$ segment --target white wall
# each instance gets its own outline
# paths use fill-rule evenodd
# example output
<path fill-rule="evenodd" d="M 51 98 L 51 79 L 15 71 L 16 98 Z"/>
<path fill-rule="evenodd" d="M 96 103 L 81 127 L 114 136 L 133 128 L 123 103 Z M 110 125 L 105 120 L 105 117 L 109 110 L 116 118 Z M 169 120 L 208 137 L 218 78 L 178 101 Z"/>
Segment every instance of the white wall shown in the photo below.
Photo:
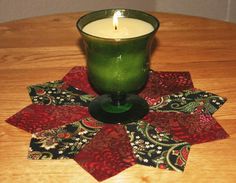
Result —
<path fill-rule="evenodd" d="M 225 20 L 227 20 L 228 4 L 231 1 L 227 0 L 157 0 L 156 9 L 169 12 L 173 12 L 187 14 L 205 17 L 216 19 Z M 236 0 L 232 0 L 235 1 L 236 1 Z"/>
<path fill-rule="evenodd" d="M 218 19 L 228 21 L 236 22 L 236 0 L 0 0 L 0 22 L 4 22 L 19 19 L 35 16 L 37 16 L 67 12 L 74 12 L 81 11 L 94 10 L 107 8 L 120 7 L 137 9 L 153 11 L 158 11 L 179 13 Z"/>

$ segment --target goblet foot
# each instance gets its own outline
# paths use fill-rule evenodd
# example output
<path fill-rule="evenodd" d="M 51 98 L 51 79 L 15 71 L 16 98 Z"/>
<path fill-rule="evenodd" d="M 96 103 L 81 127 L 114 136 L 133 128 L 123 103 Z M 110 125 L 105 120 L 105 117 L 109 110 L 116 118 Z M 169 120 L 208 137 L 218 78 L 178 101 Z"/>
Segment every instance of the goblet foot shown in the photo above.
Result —
<path fill-rule="evenodd" d="M 149 109 L 149 107 L 146 101 L 142 98 L 136 95 L 132 95 L 130 94 L 121 100 L 117 100 L 113 98 L 109 95 L 102 95 L 97 97 L 90 103 L 89 108 L 89 112 L 93 117 L 99 121 L 106 123 L 119 123 L 123 124 L 135 121 L 141 119 L 148 113 Z"/>

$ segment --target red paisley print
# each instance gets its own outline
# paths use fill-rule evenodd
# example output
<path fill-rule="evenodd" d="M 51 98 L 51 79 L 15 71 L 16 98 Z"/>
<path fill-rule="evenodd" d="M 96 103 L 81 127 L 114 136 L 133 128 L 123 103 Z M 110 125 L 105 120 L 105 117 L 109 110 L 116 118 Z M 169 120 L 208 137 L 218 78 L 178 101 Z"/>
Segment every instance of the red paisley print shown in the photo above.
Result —
<path fill-rule="evenodd" d="M 73 106 L 63 106 L 43 105 L 31 104 L 14 115 L 6 120 L 9 123 L 19 128 L 31 133 L 39 132 L 40 131 L 58 127 L 66 124 L 74 122 L 83 118 L 88 117 L 90 116 L 88 112 L 87 108 L 79 106 L 71 105 Z"/>
<path fill-rule="evenodd" d="M 95 91 L 93 89 L 89 83 L 87 75 L 87 71 L 86 67 L 78 66 L 73 68 L 63 77 L 63 81 L 67 84 L 77 88 L 85 92 L 86 93 L 94 95 L 97 95 Z"/>
<path fill-rule="evenodd" d="M 161 96 L 168 95 L 174 93 L 180 92 L 180 91 L 194 88 L 191 78 L 190 73 L 188 72 L 160 72 L 150 71 L 149 79 L 145 87 L 141 93 L 140 94 L 143 98 L 152 99 L 157 99 Z"/>
<path fill-rule="evenodd" d="M 92 175 L 99 181 L 105 180 L 106 179 L 117 174 L 127 168 L 135 164 L 135 160 L 133 156 L 132 149 L 126 132 L 123 126 L 119 125 L 105 125 L 90 142 L 90 143 L 85 146 L 75 157 L 75 161 L 79 163 L 82 167 Z"/>
<path fill-rule="evenodd" d="M 202 143 L 219 139 L 223 139 L 228 137 L 228 134 L 226 132 L 217 122 L 211 115 L 205 114 L 199 110 L 199 111 L 196 112 L 192 114 L 188 114 L 172 112 L 149 112 L 149 113 L 143 120 L 158 128 L 162 131 L 168 132 L 168 133 L 172 134 L 174 139 L 179 140 L 185 141 L 191 144 L 193 144 Z"/>

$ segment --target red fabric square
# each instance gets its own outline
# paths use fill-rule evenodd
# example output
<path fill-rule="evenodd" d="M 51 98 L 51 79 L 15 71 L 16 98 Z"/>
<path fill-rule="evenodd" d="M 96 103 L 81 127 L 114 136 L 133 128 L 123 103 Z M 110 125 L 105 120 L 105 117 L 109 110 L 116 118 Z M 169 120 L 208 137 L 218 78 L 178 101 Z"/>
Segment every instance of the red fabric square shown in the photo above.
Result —
<path fill-rule="evenodd" d="M 75 66 L 77 67 L 73 67 L 63 78 L 63 81 L 69 85 L 77 88 L 85 92 L 86 93 L 94 95 L 97 95 L 95 91 L 93 89 L 89 83 L 87 75 L 87 71 L 86 67 L 79 66 Z"/>
<path fill-rule="evenodd" d="M 123 126 L 119 125 L 105 125 L 90 142 L 90 143 L 85 146 L 74 158 L 76 162 L 77 162 L 87 171 L 99 181 L 101 181 L 115 175 L 129 167 L 135 164 L 135 161 L 129 139 L 125 130 Z"/>
<path fill-rule="evenodd" d="M 226 132 L 214 118 L 209 114 L 205 114 L 199 110 L 192 114 L 179 113 L 173 112 L 149 112 L 149 113 L 143 120 L 158 128 L 161 131 L 167 132 L 171 134 L 176 140 L 180 140 L 185 141 L 191 144 L 193 144 L 202 143 L 219 139 L 223 139 L 228 137 L 229 136 Z"/>
<path fill-rule="evenodd" d="M 191 78 L 190 73 L 188 72 L 161 72 L 151 71 L 148 81 L 145 87 L 141 92 L 142 93 L 138 94 L 144 98 L 148 97 L 149 98 L 153 98 L 155 99 L 161 96 L 167 95 L 179 92 L 183 90 L 191 89 L 194 88 Z"/>
<path fill-rule="evenodd" d="M 39 132 L 40 131 L 58 127 L 66 124 L 71 123 L 86 117 L 90 116 L 87 108 L 75 105 L 69 106 L 61 106 L 47 105 L 43 105 L 31 104 L 20 111 L 6 120 L 9 123 L 19 128 L 31 133 Z"/>

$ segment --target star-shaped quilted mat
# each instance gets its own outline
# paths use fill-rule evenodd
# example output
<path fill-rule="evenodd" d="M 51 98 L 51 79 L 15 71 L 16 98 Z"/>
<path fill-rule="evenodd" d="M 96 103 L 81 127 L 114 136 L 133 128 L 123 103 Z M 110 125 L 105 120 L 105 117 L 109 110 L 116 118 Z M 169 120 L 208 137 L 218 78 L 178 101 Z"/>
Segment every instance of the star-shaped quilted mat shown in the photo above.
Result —
<path fill-rule="evenodd" d="M 194 88 L 189 72 L 160 72 L 150 71 L 149 75 L 149 79 L 145 87 L 139 95 L 148 102 L 150 109 L 149 113 L 143 119 L 125 125 L 113 124 L 103 124 L 92 118 L 88 112 L 88 105 L 94 99 L 97 94 L 89 84 L 85 67 L 74 67 L 60 80 L 29 86 L 28 91 L 33 103 L 6 120 L 9 123 L 28 132 L 33 133 L 30 144 L 28 158 L 31 159 L 63 159 L 72 158 L 99 181 L 101 181 L 113 176 L 131 166 L 138 164 L 172 170 L 179 171 L 184 171 L 189 153 L 191 144 L 201 143 L 219 139 L 227 138 L 228 135 L 212 116 L 224 103 L 226 99 L 214 94 Z"/>

